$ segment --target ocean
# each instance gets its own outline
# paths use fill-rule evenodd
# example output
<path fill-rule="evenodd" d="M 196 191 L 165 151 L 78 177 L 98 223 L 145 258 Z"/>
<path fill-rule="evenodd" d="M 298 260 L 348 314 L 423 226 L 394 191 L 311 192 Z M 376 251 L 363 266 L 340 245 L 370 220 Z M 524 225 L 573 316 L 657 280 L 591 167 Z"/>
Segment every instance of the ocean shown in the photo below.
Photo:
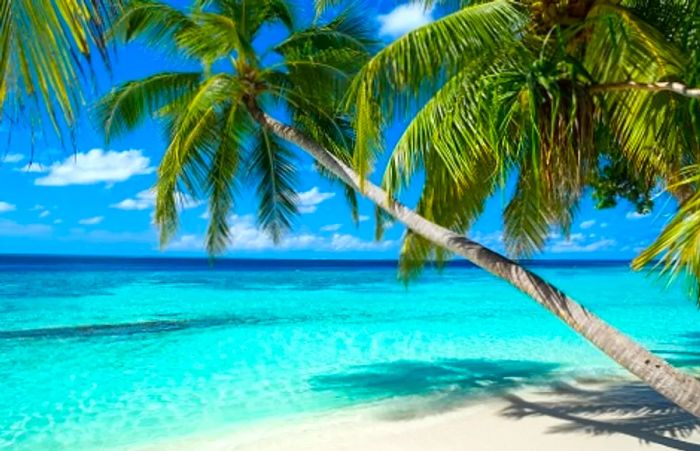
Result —
<path fill-rule="evenodd" d="M 354 407 L 389 402 L 406 406 L 398 414 L 409 416 L 426 409 L 444 408 L 521 385 L 575 377 L 611 378 L 624 376 L 624 371 L 527 297 L 479 269 L 465 265 L 453 265 L 441 272 L 430 270 L 407 286 L 397 280 L 395 262 L 379 261 L 219 260 L 212 265 L 205 259 L 151 259 L 91 257 L 0 256 L 0 447 L 16 450 L 84 450 L 121 449 L 259 425 L 272 420 L 294 421 Z M 530 262 L 531 267 L 598 315 L 675 364 L 692 370 L 700 364 L 700 311 L 679 287 L 668 287 L 651 276 L 631 272 L 625 262 L 568 261 L 564 262 Z"/>

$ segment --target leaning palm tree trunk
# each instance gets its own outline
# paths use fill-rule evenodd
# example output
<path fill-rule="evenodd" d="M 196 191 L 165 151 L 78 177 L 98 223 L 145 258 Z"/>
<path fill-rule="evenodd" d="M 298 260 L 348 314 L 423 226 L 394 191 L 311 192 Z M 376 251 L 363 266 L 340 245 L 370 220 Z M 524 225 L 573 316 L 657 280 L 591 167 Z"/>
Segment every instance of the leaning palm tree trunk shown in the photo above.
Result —
<path fill-rule="evenodd" d="M 278 121 L 260 110 L 254 101 L 249 101 L 248 107 L 252 116 L 262 125 L 280 138 L 296 145 L 308 153 L 319 163 L 384 210 L 415 233 L 443 248 L 461 256 L 483 269 L 506 281 L 528 295 L 559 318 L 615 361 L 675 404 L 696 416 L 700 416 L 700 381 L 678 370 L 593 314 L 555 287 L 517 263 L 461 235 L 427 220 L 415 212 L 390 197 L 384 190 L 359 176 L 355 171 L 319 144 L 296 129 Z"/>

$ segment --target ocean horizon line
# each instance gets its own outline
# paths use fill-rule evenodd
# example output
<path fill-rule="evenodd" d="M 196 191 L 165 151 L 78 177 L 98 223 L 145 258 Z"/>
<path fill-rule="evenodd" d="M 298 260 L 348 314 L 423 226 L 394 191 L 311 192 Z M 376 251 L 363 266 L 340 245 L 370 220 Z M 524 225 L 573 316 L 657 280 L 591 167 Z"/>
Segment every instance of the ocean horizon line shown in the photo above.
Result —
<path fill-rule="evenodd" d="M 154 266 L 169 265 L 174 269 L 202 269 L 207 268 L 216 269 L 277 268 L 281 269 L 288 268 L 296 269 L 303 267 L 308 269 L 333 267 L 340 268 L 396 267 L 399 259 L 373 258 L 325 258 L 321 257 L 311 258 L 255 257 L 219 257 L 212 259 L 205 256 L 158 256 L 136 255 L 58 254 L 38 254 L 0 253 L 0 270 L 15 266 L 54 266 L 62 264 L 69 266 L 115 266 L 151 268 Z M 516 260 L 521 264 L 534 267 L 560 267 L 583 266 L 587 267 L 606 266 L 628 266 L 631 260 L 627 259 L 563 259 L 539 258 Z M 473 263 L 460 259 L 446 261 L 445 267 L 450 268 L 458 267 L 477 268 Z M 431 261 L 426 265 L 433 268 L 437 267 L 437 262 Z"/>

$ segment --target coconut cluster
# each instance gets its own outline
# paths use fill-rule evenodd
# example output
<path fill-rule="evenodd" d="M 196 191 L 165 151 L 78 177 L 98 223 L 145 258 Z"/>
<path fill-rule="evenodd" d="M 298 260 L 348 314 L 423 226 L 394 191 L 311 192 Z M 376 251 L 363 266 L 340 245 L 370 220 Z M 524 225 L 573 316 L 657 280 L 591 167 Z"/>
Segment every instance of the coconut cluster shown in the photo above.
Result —
<path fill-rule="evenodd" d="M 532 22 L 537 30 L 543 32 L 547 32 L 556 25 L 565 26 L 578 22 L 584 19 L 590 10 L 594 2 L 593 0 L 528 0 L 526 3 L 530 12 Z"/>

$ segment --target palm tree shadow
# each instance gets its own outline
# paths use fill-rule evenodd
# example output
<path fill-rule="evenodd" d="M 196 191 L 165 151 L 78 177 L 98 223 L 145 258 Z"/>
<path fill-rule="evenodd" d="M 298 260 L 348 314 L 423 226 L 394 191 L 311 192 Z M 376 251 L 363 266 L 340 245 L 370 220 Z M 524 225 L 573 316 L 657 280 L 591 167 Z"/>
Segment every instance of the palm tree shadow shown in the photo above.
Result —
<path fill-rule="evenodd" d="M 526 400 L 511 393 L 502 397 L 509 403 L 500 414 L 506 417 L 517 420 L 535 416 L 545 416 L 564 421 L 561 425 L 550 428 L 549 433 L 584 433 L 594 435 L 624 434 L 636 438 L 646 444 L 654 443 L 671 449 L 688 450 L 700 450 L 700 444 L 684 441 L 700 428 L 700 419 L 682 410 L 645 385 L 637 383 L 627 383 L 611 386 L 600 386 L 596 388 L 583 388 L 560 382 L 541 394 L 556 401 L 536 402 Z"/>
<path fill-rule="evenodd" d="M 643 384 L 622 381 L 612 385 L 590 380 L 573 385 L 562 382 L 551 383 L 557 364 L 515 360 L 459 359 L 443 359 L 433 361 L 402 360 L 352 367 L 342 372 L 314 376 L 309 380 L 312 390 L 332 392 L 334 396 L 353 402 L 363 402 L 388 399 L 400 399 L 391 407 L 375 413 L 383 420 L 398 421 L 442 413 L 462 407 L 483 397 L 500 397 L 508 403 L 500 414 L 514 420 L 537 416 L 544 416 L 560 420 L 558 425 L 549 429 L 549 433 L 584 433 L 594 435 L 606 435 L 621 434 L 633 437 L 646 444 L 655 444 L 681 450 L 700 450 L 700 445 L 687 440 L 695 432 L 700 431 L 700 419 L 688 414 Z M 535 402 L 514 394 L 520 388 L 527 385 L 541 387 Z"/>
<path fill-rule="evenodd" d="M 391 399 L 401 399 L 401 402 L 378 414 L 382 419 L 394 421 L 420 417 L 452 410 L 460 407 L 480 396 L 488 395 L 492 396 L 502 394 L 506 391 L 527 384 L 545 382 L 557 365 L 548 363 L 516 360 L 461 359 L 442 359 L 433 361 L 402 360 L 352 367 L 343 372 L 320 375 L 311 378 L 309 382 L 314 391 L 330 391 L 337 397 L 352 402 L 364 402 Z"/>

